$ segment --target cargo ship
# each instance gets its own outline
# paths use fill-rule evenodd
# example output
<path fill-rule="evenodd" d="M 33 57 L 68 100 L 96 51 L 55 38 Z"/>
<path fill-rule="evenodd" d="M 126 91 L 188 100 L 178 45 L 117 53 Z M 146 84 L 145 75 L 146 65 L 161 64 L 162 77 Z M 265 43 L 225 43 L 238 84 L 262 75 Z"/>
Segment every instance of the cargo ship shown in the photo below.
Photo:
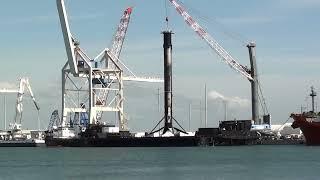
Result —
<path fill-rule="evenodd" d="M 34 139 L 29 139 L 19 140 L 15 139 L 13 140 L 0 140 L 0 147 L 45 147 L 45 143 L 44 140 Z"/>
<path fill-rule="evenodd" d="M 314 100 L 317 95 L 312 86 L 310 95 L 312 100 L 312 108 L 310 111 L 306 112 L 301 112 L 300 114 L 292 113 L 290 117 L 294 118 L 294 122 L 292 123 L 292 127 L 295 128 L 300 128 L 305 138 L 305 141 L 306 145 L 320 145 L 320 113 L 315 111 L 315 104 Z"/>

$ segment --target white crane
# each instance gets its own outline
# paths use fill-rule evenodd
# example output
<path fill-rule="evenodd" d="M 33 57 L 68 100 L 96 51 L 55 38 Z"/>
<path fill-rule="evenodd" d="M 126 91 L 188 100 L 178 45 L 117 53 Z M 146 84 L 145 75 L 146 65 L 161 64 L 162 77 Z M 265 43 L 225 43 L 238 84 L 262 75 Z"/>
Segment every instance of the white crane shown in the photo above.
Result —
<path fill-rule="evenodd" d="M 37 109 L 38 113 L 38 122 L 39 120 L 39 114 L 40 108 L 35 98 L 30 85 L 29 80 L 28 78 L 24 77 L 22 78 L 20 78 L 19 89 L 0 89 L 0 93 L 17 93 L 16 106 L 14 121 L 14 123 L 10 125 L 12 129 L 21 129 L 21 124 L 23 109 L 23 97 L 25 93 L 26 89 L 27 89 L 36 109 Z M 6 120 L 6 108 L 5 110 L 5 122 Z M 6 103 L 5 101 L 5 105 L 6 107 Z"/>
<path fill-rule="evenodd" d="M 23 109 L 23 103 L 22 105 L 23 96 L 25 92 L 26 88 L 28 90 L 30 97 L 31 97 L 35 107 L 36 107 L 37 111 L 41 110 L 34 96 L 30 85 L 29 80 L 28 78 L 21 78 L 20 81 L 19 88 L 17 96 L 16 104 L 16 108 L 15 123 L 19 123 L 18 122 L 21 124 L 22 115 Z"/>
<path fill-rule="evenodd" d="M 207 33 L 205 29 L 186 11 L 184 7 L 177 2 L 177 0 L 169 0 L 171 4 L 175 7 L 176 11 L 183 17 L 187 25 L 194 30 L 194 32 L 206 42 L 221 58 L 224 62 L 230 66 L 230 67 L 238 72 L 249 80 L 251 84 L 252 104 L 252 119 L 255 123 L 260 124 L 259 113 L 259 89 L 263 103 L 261 104 L 262 108 L 267 111 L 267 110 L 262 93 L 261 89 L 259 85 L 257 71 L 255 52 L 254 48 L 256 47 L 255 43 L 249 43 L 247 46 L 249 50 L 251 68 L 250 70 L 242 65 L 225 50 L 209 33 Z"/>
<path fill-rule="evenodd" d="M 78 117 L 78 122 L 80 121 L 79 114 L 83 113 L 87 113 L 89 118 L 89 124 L 96 124 L 101 118 L 102 112 L 118 112 L 118 119 L 121 130 L 127 130 L 126 124 L 126 120 L 123 109 L 124 98 L 123 91 L 123 81 L 161 82 L 163 82 L 163 80 L 156 78 L 137 77 L 119 58 L 132 11 L 132 8 L 127 8 L 124 12 L 114 38 L 112 46 L 110 49 L 106 48 L 94 58 L 90 58 L 80 47 L 80 45 L 71 34 L 66 11 L 64 0 L 56 0 L 60 21 L 62 31 L 68 60 L 62 70 L 62 116 L 61 120 L 62 126 L 67 125 L 69 120 L 73 117 Z M 82 99 L 79 98 L 82 93 Z"/>
<path fill-rule="evenodd" d="M 78 63 L 76 59 L 75 54 L 76 48 L 75 41 L 71 34 L 69 24 L 67 19 L 67 15 L 64 2 L 63 0 L 57 0 L 57 8 L 59 12 L 59 16 L 61 27 L 63 34 L 64 42 L 65 44 L 68 61 L 69 67 L 70 65 L 70 70 L 74 75 L 78 74 Z"/>
<path fill-rule="evenodd" d="M 75 76 L 81 76 L 81 72 L 79 72 L 79 68 L 83 65 L 84 61 L 87 60 L 96 62 L 100 61 L 97 59 L 101 58 L 100 62 L 107 61 L 106 66 L 110 64 L 109 63 L 111 58 L 117 62 L 117 66 L 121 67 L 123 71 L 126 71 L 127 75 L 122 80 L 129 81 L 152 82 L 163 82 L 163 80 L 159 78 L 152 77 L 138 77 L 119 59 L 122 48 L 128 27 L 130 21 L 130 17 L 132 12 L 132 7 L 127 8 L 124 12 L 117 29 L 112 43 L 112 47 L 110 49 L 106 48 L 99 53 L 95 58 L 91 59 L 79 46 L 79 42 L 73 37 L 71 33 L 66 10 L 64 0 L 56 0 L 58 12 L 66 50 L 68 60 L 67 65 L 69 65 L 69 71 Z M 113 75 L 112 79 L 117 79 Z M 109 55 L 111 57 L 104 58 Z"/>

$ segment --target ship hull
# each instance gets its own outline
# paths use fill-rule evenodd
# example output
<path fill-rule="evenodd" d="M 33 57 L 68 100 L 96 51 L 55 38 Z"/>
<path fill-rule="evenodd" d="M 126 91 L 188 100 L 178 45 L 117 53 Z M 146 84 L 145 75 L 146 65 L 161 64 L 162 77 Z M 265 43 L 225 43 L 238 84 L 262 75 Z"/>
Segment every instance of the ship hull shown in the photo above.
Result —
<path fill-rule="evenodd" d="M 29 141 L 26 142 L 24 141 L 0 141 L 0 147 L 40 147 L 45 146 L 45 143 L 27 142 Z"/>
<path fill-rule="evenodd" d="M 72 138 L 68 139 L 60 138 L 46 137 L 45 141 L 47 146 L 77 147 L 185 147 L 198 146 L 198 142 L 197 138 L 193 137 L 117 137 L 95 138 Z"/>
<path fill-rule="evenodd" d="M 307 117 L 302 114 L 292 114 L 291 116 L 294 120 L 293 124 L 292 122 L 292 127 L 295 128 L 300 128 L 305 138 L 305 141 L 306 145 L 320 145 L 320 122 L 313 122 L 307 121 Z"/>

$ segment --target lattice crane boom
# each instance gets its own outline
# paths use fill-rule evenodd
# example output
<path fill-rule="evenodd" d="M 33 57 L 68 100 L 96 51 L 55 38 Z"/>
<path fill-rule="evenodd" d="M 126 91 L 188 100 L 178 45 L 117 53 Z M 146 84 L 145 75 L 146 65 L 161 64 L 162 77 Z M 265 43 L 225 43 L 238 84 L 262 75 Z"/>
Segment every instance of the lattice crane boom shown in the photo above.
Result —
<path fill-rule="evenodd" d="M 116 62 L 121 63 L 122 67 L 126 68 L 131 74 L 133 74 L 119 59 L 122 48 L 125 38 L 128 28 L 132 11 L 132 7 L 128 7 L 124 12 L 121 18 L 112 42 L 111 50 L 107 49 L 104 52 L 109 55 L 109 57 L 116 60 Z M 108 91 L 103 91 L 102 93 L 98 94 L 99 98 L 99 99 L 103 100 L 103 103 L 105 106 L 105 101 L 104 101 L 107 97 L 108 93 Z M 97 120 L 101 120 L 103 112 L 104 111 L 98 111 L 96 117 Z M 107 66 L 109 67 L 109 60 L 108 59 L 107 64 L 108 62 Z"/>
<path fill-rule="evenodd" d="M 128 7 L 124 12 L 120 20 L 120 24 L 119 24 L 113 40 L 112 45 L 110 51 L 111 49 L 112 54 L 113 54 L 118 58 L 119 58 L 122 48 L 125 38 L 128 27 L 130 21 L 130 17 L 133 9 L 131 8 L 133 7 Z"/>
<path fill-rule="evenodd" d="M 61 122 L 60 121 L 58 110 L 54 110 L 52 113 L 51 117 L 50 118 L 49 124 L 47 129 L 48 131 L 52 131 L 54 128 L 59 126 Z"/>
<path fill-rule="evenodd" d="M 202 39 L 206 41 L 206 42 L 222 59 L 225 63 L 226 63 L 232 68 L 250 80 L 254 80 L 246 68 L 237 62 L 237 60 L 232 57 L 216 40 L 201 27 L 185 9 L 184 7 L 179 4 L 176 0 L 169 0 L 171 3 L 175 8 L 179 14 L 183 17 L 185 21 Z"/>

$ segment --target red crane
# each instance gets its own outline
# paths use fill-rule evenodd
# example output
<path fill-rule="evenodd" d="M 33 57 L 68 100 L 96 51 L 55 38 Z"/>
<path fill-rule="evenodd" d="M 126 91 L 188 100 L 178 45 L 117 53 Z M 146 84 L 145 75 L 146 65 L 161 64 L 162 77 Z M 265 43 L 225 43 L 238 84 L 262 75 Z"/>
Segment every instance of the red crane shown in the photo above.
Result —
<path fill-rule="evenodd" d="M 229 65 L 232 68 L 250 80 L 253 80 L 253 78 L 250 74 L 245 67 L 238 63 L 236 59 L 231 56 L 217 41 L 201 27 L 185 9 L 185 8 L 180 5 L 176 0 L 169 0 L 175 8 L 179 14 L 183 17 L 185 21 L 202 39 L 206 41 L 206 42 L 212 49 L 216 51 L 217 54 L 221 57 L 223 61 Z"/>
<path fill-rule="evenodd" d="M 252 118 L 257 124 L 261 124 L 259 117 L 259 100 L 262 101 L 261 107 L 263 108 L 264 113 L 268 113 L 268 112 L 264 98 L 262 94 L 261 88 L 259 85 L 256 63 L 254 47 L 255 49 L 255 43 L 249 43 L 248 45 L 249 53 L 250 57 L 251 69 L 249 69 L 241 64 L 234 58 L 202 27 L 193 18 L 185 9 L 185 8 L 178 3 L 178 0 L 169 0 L 171 4 L 175 7 L 176 11 L 183 17 L 187 25 L 196 32 L 196 34 L 202 38 L 222 59 L 225 63 L 245 77 L 249 80 L 251 84 L 252 94 Z M 264 118 L 266 117 L 269 118 L 269 115 L 265 115 Z M 260 97 L 258 96 L 260 91 Z M 167 17 L 166 20 L 167 22 Z M 266 120 L 269 121 L 271 120 Z"/>
<path fill-rule="evenodd" d="M 130 21 L 130 17 L 133 9 L 131 8 L 133 7 L 128 7 L 124 12 L 124 13 L 121 19 L 120 20 L 120 24 L 119 24 L 113 40 L 111 49 L 110 49 L 112 54 L 119 59 L 119 58 L 122 48 L 125 38 L 128 27 Z"/>

